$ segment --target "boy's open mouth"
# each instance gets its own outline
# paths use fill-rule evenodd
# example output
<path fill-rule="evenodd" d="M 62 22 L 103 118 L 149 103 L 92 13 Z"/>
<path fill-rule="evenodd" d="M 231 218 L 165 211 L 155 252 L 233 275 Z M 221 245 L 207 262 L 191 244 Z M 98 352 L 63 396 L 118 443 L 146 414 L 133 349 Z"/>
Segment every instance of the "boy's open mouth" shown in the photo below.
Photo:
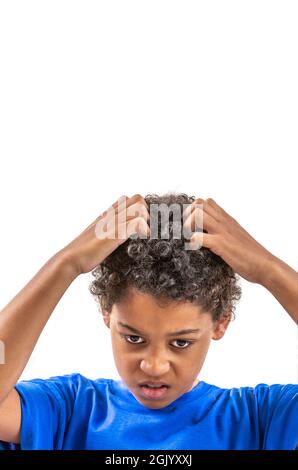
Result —
<path fill-rule="evenodd" d="M 168 385 L 163 383 L 158 383 L 150 382 L 148 383 L 143 383 L 139 384 L 144 396 L 147 398 L 152 399 L 157 399 L 164 398 L 168 391 L 169 387 Z"/>

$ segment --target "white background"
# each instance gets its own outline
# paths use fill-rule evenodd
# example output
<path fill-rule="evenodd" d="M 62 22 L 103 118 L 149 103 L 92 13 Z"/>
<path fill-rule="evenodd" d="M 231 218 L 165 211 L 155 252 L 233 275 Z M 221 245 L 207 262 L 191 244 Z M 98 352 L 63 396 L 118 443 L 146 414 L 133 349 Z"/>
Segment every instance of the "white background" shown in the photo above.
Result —
<path fill-rule="evenodd" d="M 0 1 L 0 126 L 1 184 L 0 303 L 2 308 L 33 276 L 50 257 L 73 239 L 122 194 L 128 195 L 180 191 L 203 198 L 212 197 L 268 249 L 297 270 L 297 174 L 298 76 L 297 55 L 298 33 L 298 9 L 296 1 L 112 1 L 9 1 Z M 297 379 L 297 330 L 294 323 L 272 295 L 262 287 L 242 280 L 243 295 L 236 312 L 236 318 L 222 341 L 213 342 L 200 378 L 220 386 L 254 385 L 258 383 L 295 383 Z M 21 378 L 46 377 L 78 372 L 90 377 L 119 377 L 113 362 L 109 333 L 88 290 L 91 274 L 77 278 L 64 295 L 46 326 Z"/>

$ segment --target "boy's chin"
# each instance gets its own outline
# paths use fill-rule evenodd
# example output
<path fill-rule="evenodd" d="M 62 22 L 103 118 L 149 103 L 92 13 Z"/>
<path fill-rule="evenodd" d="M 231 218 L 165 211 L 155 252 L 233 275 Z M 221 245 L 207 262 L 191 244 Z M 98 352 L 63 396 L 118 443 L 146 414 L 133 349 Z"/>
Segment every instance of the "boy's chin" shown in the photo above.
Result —
<path fill-rule="evenodd" d="M 149 409 L 161 409 L 171 404 L 174 400 L 164 400 L 164 402 L 156 402 L 138 398 L 139 399 L 137 399 L 140 404 Z"/>
<path fill-rule="evenodd" d="M 141 392 L 137 394 L 133 393 L 137 401 L 142 405 L 147 408 L 152 409 L 160 409 L 165 407 L 169 405 L 178 398 L 179 398 L 179 396 L 175 397 L 165 397 L 161 399 L 153 399 L 147 398 L 142 395 L 142 392 Z"/>

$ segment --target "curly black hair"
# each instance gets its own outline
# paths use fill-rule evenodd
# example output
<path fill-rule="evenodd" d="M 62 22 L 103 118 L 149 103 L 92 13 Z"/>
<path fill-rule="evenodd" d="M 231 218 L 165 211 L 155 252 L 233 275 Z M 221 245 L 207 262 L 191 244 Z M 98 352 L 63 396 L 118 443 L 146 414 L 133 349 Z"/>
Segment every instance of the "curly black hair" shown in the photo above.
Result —
<path fill-rule="evenodd" d="M 113 305 L 123 299 L 131 286 L 143 293 L 151 294 L 161 306 L 166 305 L 170 302 L 184 302 L 189 301 L 198 305 L 203 312 L 209 312 L 214 322 L 224 316 L 234 318 L 235 303 L 241 298 L 241 288 L 237 283 L 239 278 L 232 268 L 221 258 L 205 247 L 195 250 L 186 250 L 184 246 L 189 239 L 185 238 L 183 232 L 183 205 L 190 204 L 195 201 L 195 197 L 182 193 L 169 193 L 164 195 L 150 194 L 144 198 L 148 206 L 150 215 L 150 204 L 180 205 L 181 211 L 180 238 L 173 234 L 176 219 L 174 220 L 171 211 L 168 224 L 169 238 L 165 239 L 161 235 L 161 221 L 158 219 L 158 238 L 150 238 L 130 237 L 115 250 L 101 263 L 92 272 L 93 279 L 89 286 L 89 290 L 99 305 L 101 312 L 105 315 L 110 313 Z"/>

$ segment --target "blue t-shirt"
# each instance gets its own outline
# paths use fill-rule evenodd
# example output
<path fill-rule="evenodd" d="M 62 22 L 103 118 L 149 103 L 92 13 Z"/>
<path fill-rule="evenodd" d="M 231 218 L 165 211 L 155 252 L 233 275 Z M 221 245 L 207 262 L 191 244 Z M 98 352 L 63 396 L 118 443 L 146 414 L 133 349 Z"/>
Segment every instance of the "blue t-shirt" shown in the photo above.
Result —
<path fill-rule="evenodd" d="M 298 385 L 270 385 L 260 384 L 255 387 L 246 387 L 227 389 L 217 387 L 201 381 L 192 389 L 162 409 L 150 409 L 139 403 L 122 381 L 102 378 L 91 380 L 77 373 L 69 375 L 20 382 L 15 386 L 21 397 L 22 416 L 20 445 L 16 445 L 0 442 L 0 449 L 59 449 L 158 450 L 231 449 L 295 449 L 298 442 Z"/>

